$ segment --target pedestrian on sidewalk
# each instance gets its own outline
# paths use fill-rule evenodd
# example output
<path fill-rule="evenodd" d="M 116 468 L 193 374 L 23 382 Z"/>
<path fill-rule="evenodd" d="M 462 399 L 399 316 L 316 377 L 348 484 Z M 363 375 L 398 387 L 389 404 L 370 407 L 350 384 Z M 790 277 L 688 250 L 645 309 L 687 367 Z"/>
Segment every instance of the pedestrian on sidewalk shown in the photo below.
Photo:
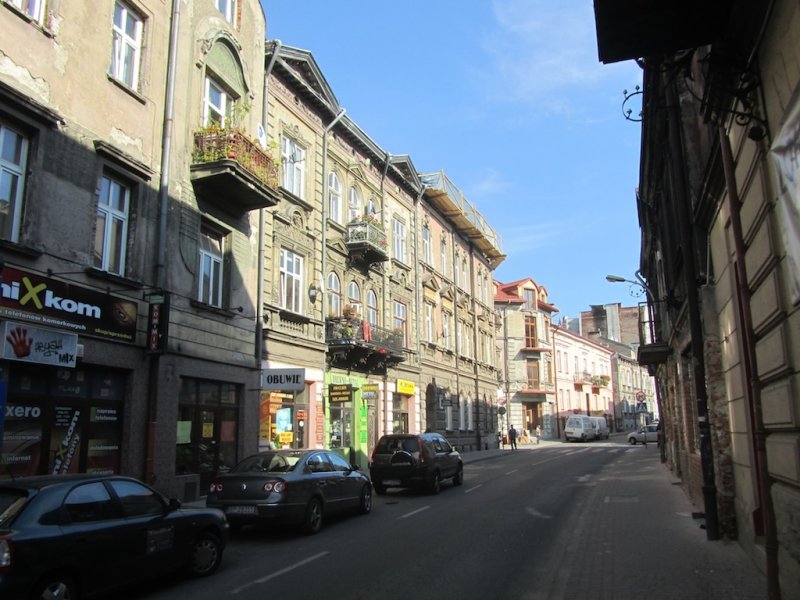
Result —
<path fill-rule="evenodd" d="M 512 450 L 517 450 L 517 432 L 513 425 L 510 425 L 508 432 L 508 437 L 510 445 Z"/>
<path fill-rule="evenodd" d="M 541 434 L 542 433 L 541 424 L 537 424 L 535 432 L 536 442 L 537 446 L 540 442 Z"/>

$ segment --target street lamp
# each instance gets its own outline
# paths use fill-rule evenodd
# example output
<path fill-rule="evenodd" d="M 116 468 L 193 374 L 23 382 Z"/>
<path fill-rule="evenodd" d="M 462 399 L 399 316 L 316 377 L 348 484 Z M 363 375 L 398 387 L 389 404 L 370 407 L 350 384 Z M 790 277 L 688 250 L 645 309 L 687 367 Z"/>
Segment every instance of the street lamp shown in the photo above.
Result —
<path fill-rule="evenodd" d="M 606 280 L 611 283 L 628 283 L 639 287 L 647 294 L 648 300 L 652 303 L 656 302 L 650 290 L 642 279 L 638 271 L 635 273 L 637 281 L 627 279 L 617 275 L 611 275 L 613 274 L 606 275 Z"/>

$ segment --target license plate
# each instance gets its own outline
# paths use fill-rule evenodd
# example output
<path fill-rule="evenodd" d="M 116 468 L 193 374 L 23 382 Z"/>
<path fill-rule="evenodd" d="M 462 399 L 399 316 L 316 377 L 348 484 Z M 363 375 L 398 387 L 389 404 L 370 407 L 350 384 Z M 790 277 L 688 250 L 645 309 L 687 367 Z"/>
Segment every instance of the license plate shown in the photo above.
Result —
<path fill-rule="evenodd" d="M 257 510 L 255 506 L 230 506 L 225 510 L 229 514 L 256 514 Z"/>
<path fill-rule="evenodd" d="M 388 486 L 398 486 L 400 485 L 400 481 L 398 480 L 383 480 L 381 485 Z"/>

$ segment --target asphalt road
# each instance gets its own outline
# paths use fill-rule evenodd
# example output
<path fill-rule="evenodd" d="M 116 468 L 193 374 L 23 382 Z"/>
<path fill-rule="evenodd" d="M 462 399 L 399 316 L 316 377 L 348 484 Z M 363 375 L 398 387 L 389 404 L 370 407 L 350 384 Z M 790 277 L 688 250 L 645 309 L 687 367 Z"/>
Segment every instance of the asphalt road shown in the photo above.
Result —
<path fill-rule="evenodd" d="M 130 600 L 157 600 L 177 598 L 242 600 L 276 598 L 284 600 L 325 598 L 401 600 L 496 598 L 534 598 L 563 597 L 573 574 L 563 566 L 573 548 L 582 541 L 575 536 L 587 527 L 576 528 L 586 502 L 593 501 L 592 486 L 601 473 L 637 450 L 613 441 L 588 444 L 556 444 L 513 452 L 465 465 L 465 480 L 461 488 L 445 483 L 439 495 L 391 489 L 385 496 L 376 496 L 372 514 L 342 517 L 328 523 L 317 536 L 297 535 L 293 530 L 273 531 L 263 528 L 246 528 L 233 535 L 218 574 L 204 580 L 167 579 L 156 581 L 113 596 Z"/>

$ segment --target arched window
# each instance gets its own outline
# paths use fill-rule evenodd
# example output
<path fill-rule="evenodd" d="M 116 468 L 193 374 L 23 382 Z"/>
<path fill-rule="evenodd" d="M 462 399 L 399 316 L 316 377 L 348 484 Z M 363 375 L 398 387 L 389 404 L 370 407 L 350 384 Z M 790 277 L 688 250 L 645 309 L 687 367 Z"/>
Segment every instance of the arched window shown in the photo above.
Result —
<path fill-rule="evenodd" d="M 340 316 L 342 307 L 341 305 L 342 301 L 340 280 L 339 279 L 335 272 L 330 272 L 327 279 L 328 293 L 328 312 L 329 316 L 336 317 Z"/>
<path fill-rule="evenodd" d="M 355 187 L 351 187 L 349 191 L 348 202 L 348 223 L 354 219 L 361 215 L 361 199 L 359 191 Z"/>
<path fill-rule="evenodd" d="M 337 174 L 331 171 L 328 176 L 329 211 L 329 218 L 338 223 L 341 223 L 342 217 L 342 192 L 341 183 Z"/>
<path fill-rule="evenodd" d="M 378 306 L 377 295 L 373 290 L 369 290 L 367 294 L 367 307 L 366 316 L 367 320 L 373 328 L 378 326 Z"/>
<path fill-rule="evenodd" d="M 355 281 L 351 281 L 348 285 L 348 289 L 347 290 L 348 294 L 347 301 L 353 308 L 356 315 L 361 315 L 361 304 L 360 287 Z"/>

